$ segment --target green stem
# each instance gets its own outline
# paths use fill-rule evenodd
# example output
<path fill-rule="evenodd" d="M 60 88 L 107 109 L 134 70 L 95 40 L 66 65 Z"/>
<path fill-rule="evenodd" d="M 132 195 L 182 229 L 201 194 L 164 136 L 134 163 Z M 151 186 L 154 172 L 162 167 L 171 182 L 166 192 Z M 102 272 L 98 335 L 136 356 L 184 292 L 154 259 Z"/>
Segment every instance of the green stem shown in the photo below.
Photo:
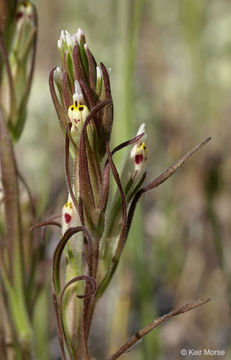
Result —
<path fill-rule="evenodd" d="M 19 200 L 19 194 L 17 174 L 16 164 L 12 145 L 5 120 L 1 112 L 0 113 L 0 156 L 2 180 L 4 195 L 5 217 L 6 228 L 5 235 L 5 245 L 7 249 L 8 263 L 8 267 L 9 279 L 2 267 L 1 269 L 1 273 L 6 292 L 9 299 L 9 303 L 13 322 L 17 332 L 19 343 L 22 343 L 22 348 L 24 347 L 26 352 L 31 345 L 32 337 L 32 332 L 27 309 L 25 300 L 24 277 L 24 266 L 23 257 L 21 219 Z"/>

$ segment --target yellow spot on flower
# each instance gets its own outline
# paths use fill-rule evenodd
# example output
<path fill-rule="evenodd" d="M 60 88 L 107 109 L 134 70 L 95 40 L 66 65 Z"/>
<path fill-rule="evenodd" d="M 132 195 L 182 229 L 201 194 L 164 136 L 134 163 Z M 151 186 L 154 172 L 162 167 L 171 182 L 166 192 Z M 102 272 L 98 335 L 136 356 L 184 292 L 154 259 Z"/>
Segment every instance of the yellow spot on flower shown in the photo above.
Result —
<path fill-rule="evenodd" d="M 142 143 L 138 145 L 137 150 L 137 151 L 146 150 L 146 145 L 143 141 Z"/>
<path fill-rule="evenodd" d="M 71 202 L 68 201 L 64 206 L 66 208 L 72 209 L 72 205 Z"/>
<path fill-rule="evenodd" d="M 136 144 L 133 149 L 131 154 L 131 158 L 134 160 L 135 164 L 135 171 L 140 171 L 143 167 L 145 163 L 147 160 L 147 148 L 145 142 L 141 142 L 143 143 Z"/>

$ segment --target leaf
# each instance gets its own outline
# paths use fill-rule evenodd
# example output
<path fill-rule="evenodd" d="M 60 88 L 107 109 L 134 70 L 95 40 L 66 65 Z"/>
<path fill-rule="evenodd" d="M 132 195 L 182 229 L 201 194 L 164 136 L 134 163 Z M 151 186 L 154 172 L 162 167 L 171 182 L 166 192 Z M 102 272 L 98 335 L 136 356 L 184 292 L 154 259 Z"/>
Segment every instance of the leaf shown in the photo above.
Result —
<path fill-rule="evenodd" d="M 88 241 L 88 245 L 91 253 L 92 243 L 92 239 L 90 234 L 87 229 L 83 226 L 79 226 L 75 227 L 72 227 L 67 230 L 59 242 L 55 250 L 53 257 L 53 270 L 52 279 L 54 290 L 57 296 L 60 292 L 60 265 L 62 253 L 65 246 L 71 237 L 75 234 L 79 232 L 83 232 L 85 236 Z"/>
<path fill-rule="evenodd" d="M 49 84 L 51 96 L 56 110 L 61 128 L 64 131 L 66 131 L 67 125 L 69 121 L 69 119 L 66 113 L 60 103 L 57 97 L 55 89 L 53 76 L 55 71 L 56 67 L 52 69 L 49 76 Z"/>
<path fill-rule="evenodd" d="M 210 298 L 205 298 L 203 299 L 195 300 L 180 307 L 168 313 L 153 321 L 148 325 L 144 328 L 140 330 L 135 334 L 128 339 L 113 355 L 108 358 L 108 360 L 115 360 L 125 353 L 138 342 L 142 338 L 163 322 L 168 319 L 175 316 L 182 314 L 189 311 L 210 301 L 212 299 Z"/>

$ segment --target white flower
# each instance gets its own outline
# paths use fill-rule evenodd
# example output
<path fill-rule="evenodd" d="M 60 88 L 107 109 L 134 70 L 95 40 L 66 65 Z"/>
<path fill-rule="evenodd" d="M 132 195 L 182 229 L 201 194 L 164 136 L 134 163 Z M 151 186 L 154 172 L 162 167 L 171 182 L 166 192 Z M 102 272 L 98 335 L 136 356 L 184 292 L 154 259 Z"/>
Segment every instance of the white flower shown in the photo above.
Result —
<path fill-rule="evenodd" d="M 131 158 L 135 165 L 135 172 L 139 171 L 143 168 L 146 163 L 147 159 L 147 150 L 146 143 L 143 141 L 146 139 L 147 135 L 145 131 L 145 123 L 142 123 L 139 128 L 137 134 L 137 136 L 143 133 L 145 133 L 143 135 L 133 147 L 130 154 L 130 158 Z"/>
<path fill-rule="evenodd" d="M 66 231 L 68 229 L 77 225 L 78 221 L 78 214 L 76 209 L 71 199 L 70 195 L 69 194 L 68 200 L 64 206 L 63 205 L 62 214 L 62 233 L 63 235 Z"/>
<path fill-rule="evenodd" d="M 72 124 L 71 131 L 71 135 L 73 140 L 76 144 L 77 145 L 79 144 L 80 136 L 83 125 L 89 113 L 89 111 L 86 105 L 84 105 L 80 104 L 77 100 L 69 107 L 68 112 L 68 116 Z"/>

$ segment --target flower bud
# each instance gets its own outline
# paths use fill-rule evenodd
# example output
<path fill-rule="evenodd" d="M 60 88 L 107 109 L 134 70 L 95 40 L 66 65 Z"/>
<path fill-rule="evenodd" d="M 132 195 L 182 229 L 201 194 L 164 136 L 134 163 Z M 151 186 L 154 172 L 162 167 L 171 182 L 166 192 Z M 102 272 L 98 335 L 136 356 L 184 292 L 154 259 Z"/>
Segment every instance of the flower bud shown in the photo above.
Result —
<path fill-rule="evenodd" d="M 61 58 L 62 64 L 64 60 L 64 56 L 66 52 L 69 52 L 71 54 L 75 43 L 73 38 L 68 31 L 64 30 L 61 31 L 60 40 L 59 38 L 57 45 L 58 43 L 58 48 L 60 52 Z"/>
<path fill-rule="evenodd" d="M 63 73 L 60 67 L 56 67 L 56 68 L 54 72 L 54 80 L 57 86 L 61 86 L 62 84 Z"/>

